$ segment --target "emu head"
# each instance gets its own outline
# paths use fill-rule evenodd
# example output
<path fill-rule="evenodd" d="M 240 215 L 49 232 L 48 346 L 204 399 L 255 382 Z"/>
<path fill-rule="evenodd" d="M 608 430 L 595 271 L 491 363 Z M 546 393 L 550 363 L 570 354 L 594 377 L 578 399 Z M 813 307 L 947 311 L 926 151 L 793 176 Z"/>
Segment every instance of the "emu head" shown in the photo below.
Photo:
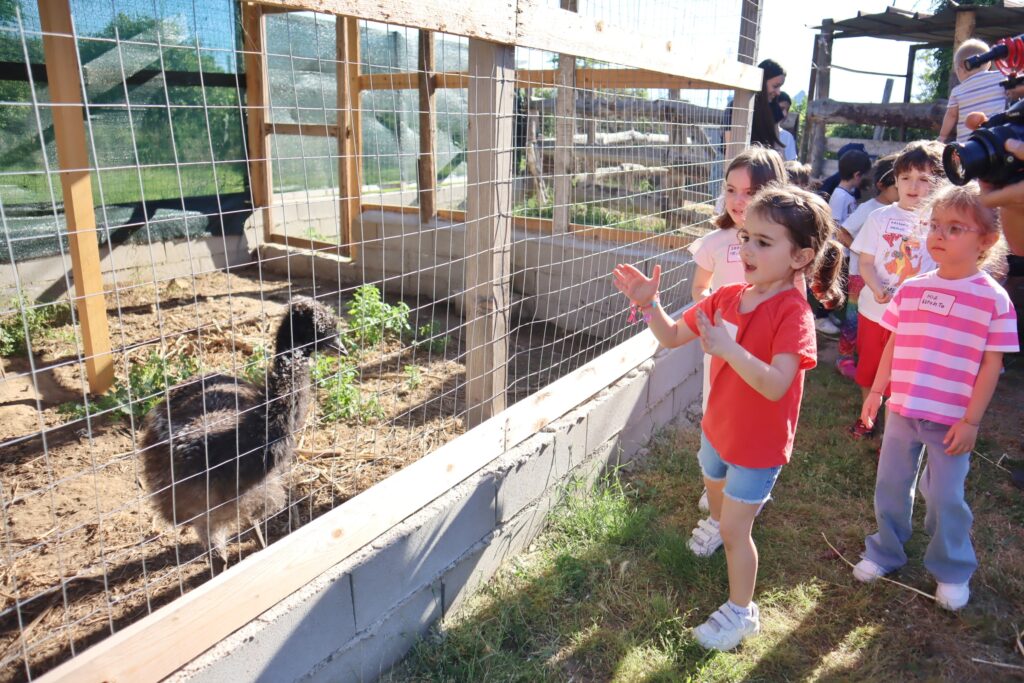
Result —
<path fill-rule="evenodd" d="M 315 351 L 331 349 L 341 353 L 347 353 L 340 341 L 338 331 L 338 318 L 333 310 L 309 297 L 294 297 L 290 300 L 287 314 L 283 318 L 277 334 L 276 345 L 278 354 L 293 349 L 301 352 L 307 357 Z"/>

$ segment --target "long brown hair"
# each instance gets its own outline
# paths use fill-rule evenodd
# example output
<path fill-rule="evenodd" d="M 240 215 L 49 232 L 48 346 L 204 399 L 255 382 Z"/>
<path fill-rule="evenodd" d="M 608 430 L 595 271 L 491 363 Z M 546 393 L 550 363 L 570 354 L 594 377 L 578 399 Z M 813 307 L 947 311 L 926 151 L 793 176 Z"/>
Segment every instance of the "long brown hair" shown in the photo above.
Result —
<path fill-rule="evenodd" d="M 786 173 L 781 156 L 775 150 L 759 146 L 752 146 L 747 148 L 733 159 L 727 167 L 725 175 L 726 183 L 730 173 L 734 170 L 742 168 L 749 169 L 751 180 L 751 189 L 755 193 L 770 182 L 783 182 L 786 178 Z M 736 224 L 726 209 L 722 214 L 714 218 L 713 223 L 720 228 L 734 228 Z"/>
<path fill-rule="evenodd" d="M 828 206 L 820 196 L 795 186 L 773 183 L 764 187 L 752 200 L 747 209 L 748 215 L 752 212 L 776 224 L 786 227 L 790 240 L 796 249 L 810 248 L 815 256 L 804 270 L 810 274 L 812 294 L 827 308 L 832 309 L 842 304 L 845 299 L 842 284 L 842 245 L 832 238 L 835 228 L 835 222 Z"/>

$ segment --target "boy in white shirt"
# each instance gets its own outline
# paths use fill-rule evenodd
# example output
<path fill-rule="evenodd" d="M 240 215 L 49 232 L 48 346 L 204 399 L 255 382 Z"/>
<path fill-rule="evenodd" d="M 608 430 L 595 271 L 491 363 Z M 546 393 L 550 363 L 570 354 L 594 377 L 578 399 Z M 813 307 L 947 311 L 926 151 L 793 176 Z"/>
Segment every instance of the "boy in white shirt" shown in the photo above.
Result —
<path fill-rule="evenodd" d="M 878 159 L 872 170 L 872 176 L 877 193 L 876 196 L 864 202 L 843 222 L 836 237 L 848 250 L 871 213 L 897 201 L 898 195 L 893 167 L 897 154 L 892 154 Z M 859 295 L 864 286 L 864 281 L 860 274 L 859 257 L 856 252 L 849 251 L 846 315 L 840 330 L 839 351 L 836 367 L 843 376 L 853 379 L 856 366 L 855 358 Z"/>
<path fill-rule="evenodd" d="M 866 152 L 858 150 L 850 150 L 841 157 L 838 163 L 840 182 L 831 196 L 829 202 L 829 206 L 833 216 L 840 225 L 853 213 L 856 207 L 856 199 L 853 192 L 860 184 L 863 178 L 871 169 L 870 159 Z"/>
<path fill-rule="evenodd" d="M 944 146 L 936 141 L 916 141 L 907 144 L 893 163 L 899 197 L 897 202 L 872 212 L 850 247 L 860 256 L 859 269 L 866 287 L 858 301 L 857 362 L 855 377 L 865 399 L 871 387 L 890 333 L 880 323 L 887 304 L 903 281 L 910 277 L 934 269 L 935 265 L 925 248 L 918 211 L 943 176 L 942 157 Z M 858 418 L 847 431 L 856 438 L 873 437 L 877 423 L 869 427 Z"/>

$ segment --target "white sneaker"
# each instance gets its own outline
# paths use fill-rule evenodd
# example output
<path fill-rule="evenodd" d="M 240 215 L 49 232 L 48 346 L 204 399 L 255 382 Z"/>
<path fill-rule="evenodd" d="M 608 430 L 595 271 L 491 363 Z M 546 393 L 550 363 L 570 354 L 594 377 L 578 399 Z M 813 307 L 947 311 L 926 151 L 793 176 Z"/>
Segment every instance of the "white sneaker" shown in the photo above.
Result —
<path fill-rule="evenodd" d="M 709 502 L 708 497 L 708 492 L 706 488 L 705 488 L 699 500 L 698 505 L 699 510 L 703 512 L 709 512 L 710 510 Z"/>
<path fill-rule="evenodd" d="M 815 320 L 815 327 L 817 331 L 825 335 L 834 336 L 838 335 L 840 332 L 840 328 L 836 325 L 828 318 L 820 318 Z"/>
<path fill-rule="evenodd" d="M 731 650 L 737 646 L 746 638 L 759 632 L 760 628 L 759 611 L 755 603 L 750 603 L 751 614 L 747 616 L 739 615 L 726 603 L 710 616 L 706 622 L 693 629 L 694 639 L 704 648 L 725 651 Z"/>
<path fill-rule="evenodd" d="M 697 527 L 692 530 L 692 534 L 687 544 L 690 550 L 696 555 L 700 557 L 710 557 L 717 549 L 723 545 L 723 541 L 718 525 L 713 523 L 710 518 L 699 520 Z"/>
<path fill-rule="evenodd" d="M 963 583 L 959 584 L 938 582 L 935 597 L 937 604 L 945 609 L 953 611 L 959 610 L 966 605 L 970 596 L 969 583 Z"/>
<path fill-rule="evenodd" d="M 884 577 L 886 573 L 884 569 L 871 560 L 864 558 L 854 567 L 853 572 L 854 577 L 859 581 L 865 583 L 870 583 L 879 578 Z"/>

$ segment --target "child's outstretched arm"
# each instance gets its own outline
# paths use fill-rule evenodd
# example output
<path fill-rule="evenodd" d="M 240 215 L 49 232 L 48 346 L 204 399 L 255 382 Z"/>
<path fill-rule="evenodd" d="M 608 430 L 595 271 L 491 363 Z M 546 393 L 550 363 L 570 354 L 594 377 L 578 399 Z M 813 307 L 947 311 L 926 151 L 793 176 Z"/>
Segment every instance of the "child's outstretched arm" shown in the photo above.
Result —
<path fill-rule="evenodd" d="M 939 141 L 944 143 L 949 141 L 953 136 L 954 130 L 958 121 L 959 115 L 958 105 L 954 105 L 947 108 L 941 127 L 938 138 Z"/>
<path fill-rule="evenodd" d="M 947 447 L 945 452 L 949 455 L 959 455 L 971 452 L 974 448 L 977 439 L 978 427 L 996 388 L 1002 366 L 1002 352 L 985 350 L 979 371 L 964 417 L 949 428 L 943 440 Z"/>
<path fill-rule="evenodd" d="M 629 264 L 619 264 L 613 271 L 613 282 L 616 288 L 629 298 L 631 302 L 645 309 L 658 299 L 661 271 L 660 265 L 655 266 L 651 278 L 647 278 L 641 271 Z M 686 324 L 675 321 L 657 304 L 646 312 L 650 314 L 649 327 L 661 345 L 667 348 L 680 346 L 698 337 Z"/>
<path fill-rule="evenodd" d="M 878 303 L 888 303 L 892 298 L 890 294 L 886 292 L 875 271 L 874 267 L 875 255 L 867 252 L 859 252 L 860 256 L 860 272 L 865 284 L 869 289 Z"/>
<path fill-rule="evenodd" d="M 891 334 L 880 358 L 879 365 L 869 393 L 863 402 L 861 420 L 868 428 L 872 428 L 883 398 L 884 392 L 890 381 L 892 363 L 895 340 L 895 334 Z"/>
<path fill-rule="evenodd" d="M 702 346 L 705 353 L 721 357 L 755 390 L 771 401 L 777 401 L 783 397 L 791 385 L 799 369 L 800 358 L 796 353 L 784 353 L 773 356 L 771 363 L 766 363 L 753 355 L 733 339 L 722 323 L 721 312 L 716 313 L 716 319 L 714 325 L 702 311 L 697 311 L 697 322 L 700 332 Z"/>

